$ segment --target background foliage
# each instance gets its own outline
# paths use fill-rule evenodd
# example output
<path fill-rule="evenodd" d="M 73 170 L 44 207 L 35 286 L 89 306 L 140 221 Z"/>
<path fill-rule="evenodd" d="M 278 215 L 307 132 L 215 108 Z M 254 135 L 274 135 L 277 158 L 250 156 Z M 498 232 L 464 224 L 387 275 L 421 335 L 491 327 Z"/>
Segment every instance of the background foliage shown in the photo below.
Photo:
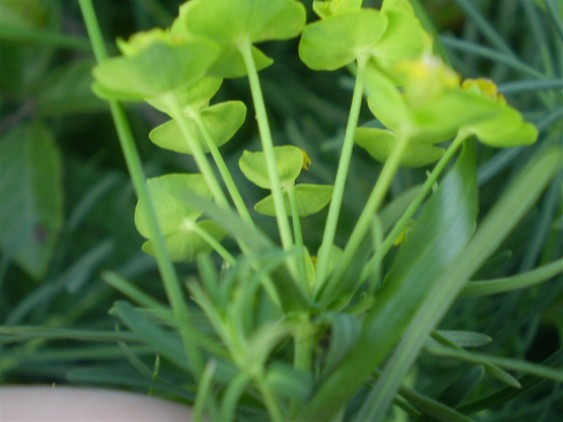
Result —
<path fill-rule="evenodd" d="M 0 0 L 0 306 L 0 383 L 97 383 L 145 391 L 153 389 L 177 399 L 190 400 L 190 394 L 178 388 L 184 382 L 164 359 L 157 379 L 152 379 L 154 359 L 144 346 L 131 345 L 113 331 L 115 320 L 107 311 L 122 295 L 111 286 L 119 282 L 115 275 L 129 279 L 156 298 L 164 298 L 153 261 L 139 250 L 143 239 L 135 231 L 132 218 L 135 202 L 107 106 L 90 93 L 92 56 L 76 1 L 68 0 Z M 541 129 L 540 141 L 533 147 L 498 150 L 478 146 L 479 216 L 483 216 L 536 151 L 562 142 L 563 29 L 549 17 L 561 12 L 554 0 L 418 0 L 439 33 L 454 67 L 466 77 L 491 76 L 513 104 Z M 265 45 L 276 64 L 261 74 L 272 125 L 277 137 L 307 149 L 316 170 L 303 178 L 306 183 L 331 183 L 351 94 L 351 77 L 345 72 L 309 72 L 295 55 L 296 42 Z M 495 340 L 480 350 L 486 354 L 518 357 L 539 363 L 560 349 L 563 336 L 563 284 L 560 278 L 526 290 L 492 296 L 460 298 L 441 324 L 441 328 L 484 332 Z M 507 277 L 562 257 L 561 171 L 542 197 L 474 279 Z M 523 390 L 503 390 L 494 379 L 481 385 L 463 405 L 468 409 L 485 410 L 475 416 L 483 420 L 552 420 L 562 413 L 563 389 L 553 383 L 523 383 Z M 122 1 L 96 0 L 96 5 L 110 49 L 114 38 L 157 25 L 168 26 L 177 10 L 177 1 L 137 0 Z M 165 119 L 145 106 L 132 106 L 127 109 L 149 177 L 167 172 L 193 170 L 190 160 L 156 148 L 147 140 L 149 130 Z M 423 353 L 409 379 L 411 387 L 447 402 L 448 389 L 471 381 L 457 378 L 467 364 Z M 356 150 L 339 234 L 345 233 L 347 222 L 353 223 L 377 176 L 373 161 L 360 149 Z M 233 169 L 243 149 L 255 149 L 258 145 L 253 119 L 248 119 L 224 153 Z M 227 81 L 216 100 L 239 99 L 251 105 L 245 80 Z M 423 180 L 425 171 L 402 169 L 393 184 L 393 195 Z M 302 220 L 309 244 L 317 245 L 321 240 L 323 215 Z M 254 204 L 263 195 L 236 173 L 244 197 Z M 183 278 L 195 273 L 192 264 L 178 267 Z M 275 234 L 273 223 L 265 218 L 259 220 Z M 360 120 L 363 124 L 372 119 L 366 109 Z M 504 402 L 511 394 L 519 394 L 517 401 Z M 499 399 L 495 406 L 481 398 Z M 123 315 L 130 311 L 124 307 L 116 309 Z"/>

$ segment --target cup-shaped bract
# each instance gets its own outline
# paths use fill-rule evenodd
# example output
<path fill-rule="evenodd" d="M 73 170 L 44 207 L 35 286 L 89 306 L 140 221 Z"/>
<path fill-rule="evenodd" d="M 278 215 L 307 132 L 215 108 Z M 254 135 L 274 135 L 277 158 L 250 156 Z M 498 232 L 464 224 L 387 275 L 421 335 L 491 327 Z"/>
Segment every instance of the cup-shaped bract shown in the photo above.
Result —
<path fill-rule="evenodd" d="M 312 6 L 314 11 L 320 18 L 325 19 L 330 17 L 336 15 L 360 9 L 362 5 L 362 0 L 314 0 Z"/>
<path fill-rule="evenodd" d="M 279 176 L 282 187 L 292 186 L 306 164 L 305 158 L 306 156 L 300 148 L 289 145 L 284 146 L 279 146 L 274 148 L 274 152 L 276 164 L 276 170 Z M 244 151 L 242 156 L 239 161 L 239 166 L 246 178 L 259 187 L 266 189 L 272 189 L 268 173 L 268 168 L 264 152 L 258 152 Z"/>
<path fill-rule="evenodd" d="M 190 205 L 186 199 L 186 192 L 197 195 L 203 198 L 211 199 L 211 193 L 202 175 L 198 174 L 170 174 L 164 176 L 148 179 L 147 186 L 159 226 L 173 261 L 191 261 L 196 258 L 199 253 L 208 253 L 212 247 L 198 233 L 205 232 L 214 239 L 219 240 L 225 235 L 224 231 L 220 230 L 217 225 L 209 221 L 197 221 L 202 214 L 201 210 Z M 147 207 L 140 199 L 135 211 L 135 224 L 140 234 L 148 240 L 143 246 L 143 250 L 149 254 L 153 254 L 153 246 L 146 211 Z"/>
<path fill-rule="evenodd" d="M 94 80 L 93 89 L 96 94 L 102 98 L 129 101 L 144 101 L 154 99 L 183 89 L 204 76 L 208 68 L 217 59 L 220 48 L 212 41 L 201 39 L 194 39 L 187 41 L 174 41 L 169 37 L 165 37 L 161 31 L 151 31 L 145 35 L 132 38 L 131 44 L 121 43 L 121 49 L 127 55 L 106 60 L 97 65 L 93 70 Z"/>
<path fill-rule="evenodd" d="M 208 131 L 212 141 L 219 147 L 225 144 L 233 137 L 244 122 L 246 114 L 246 106 L 240 101 L 225 101 L 200 110 L 195 110 L 191 113 L 197 113 L 197 117 Z M 170 120 L 153 129 L 148 136 L 152 142 L 162 148 L 185 154 L 193 154 L 190 146 L 191 142 L 187 142 L 176 120 Z M 209 147 L 207 141 L 198 124 L 194 119 L 192 114 L 188 113 L 186 116 L 186 122 L 193 141 L 199 144 L 201 150 L 205 153 L 209 152 Z"/>
<path fill-rule="evenodd" d="M 423 28 L 409 3 L 404 1 L 398 2 L 384 2 L 382 9 L 378 10 L 358 7 L 357 2 L 336 1 L 332 2 L 316 2 L 319 13 L 323 19 L 305 26 L 299 48 L 300 59 L 309 67 L 316 70 L 336 70 L 362 57 L 376 62 L 378 66 L 389 69 L 400 61 L 412 59 L 431 49 L 431 39 Z"/>
<path fill-rule="evenodd" d="M 369 108 L 382 124 L 400 136 L 408 136 L 412 140 L 433 144 L 445 141 L 454 136 L 462 126 L 488 118 L 499 112 L 498 108 L 488 100 L 463 91 L 459 86 L 457 76 L 444 64 L 436 58 L 425 55 L 418 60 L 405 62 L 396 65 L 402 72 L 402 77 L 405 83 L 402 89 L 396 87 L 391 77 L 374 65 L 369 65 L 366 70 L 366 86 Z"/>
<path fill-rule="evenodd" d="M 179 16 L 172 26 L 172 33 L 181 36 L 191 36 L 202 37 L 212 40 L 221 46 L 221 53 L 218 60 L 212 67 L 210 74 L 221 77 L 232 78 L 246 75 L 246 69 L 239 49 L 245 46 L 265 41 L 290 39 L 298 35 L 305 24 L 306 16 L 304 5 L 295 0 L 232 0 L 225 2 L 220 2 L 203 0 L 193 0 L 181 6 Z M 257 48 L 252 45 L 251 50 L 256 67 L 259 71 L 274 62 Z"/>
<path fill-rule="evenodd" d="M 478 140 L 487 145 L 494 147 L 510 147 L 528 145 L 533 143 L 537 140 L 538 134 L 537 128 L 524 120 L 520 112 L 507 104 L 505 99 L 498 91 L 497 87 L 492 81 L 483 79 L 468 79 L 463 82 L 462 89 L 468 93 L 486 99 L 496 106 L 499 110 L 497 114 L 488 119 L 466 125 L 464 129 L 468 132 L 476 136 Z"/>
<path fill-rule="evenodd" d="M 316 213 L 322 210 L 330 202 L 334 188 L 332 185 L 304 184 L 298 184 L 288 189 L 292 190 L 291 195 L 294 195 L 297 210 L 297 214 L 301 217 L 305 217 Z M 269 195 L 256 204 L 254 208 L 258 213 L 269 216 L 275 216 L 276 212 L 272 195 Z M 284 199 L 284 204 L 287 214 L 291 214 L 291 205 L 289 197 L 290 193 L 286 188 L 283 193 Z"/>
<path fill-rule="evenodd" d="M 356 144 L 363 148 L 375 159 L 380 162 L 385 162 L 400 140 L 396 140 L 396 136 L 392 131 L 384 129 L 366 127 L 356 128 L 355 139 Z M 400 166 L 412 168 L 427 166 L 439 160 L 445 152 L 444 148 L 440 148 L 433 145 L 421 142 L 410 142 L 406 150 L 401 158 Z"/>

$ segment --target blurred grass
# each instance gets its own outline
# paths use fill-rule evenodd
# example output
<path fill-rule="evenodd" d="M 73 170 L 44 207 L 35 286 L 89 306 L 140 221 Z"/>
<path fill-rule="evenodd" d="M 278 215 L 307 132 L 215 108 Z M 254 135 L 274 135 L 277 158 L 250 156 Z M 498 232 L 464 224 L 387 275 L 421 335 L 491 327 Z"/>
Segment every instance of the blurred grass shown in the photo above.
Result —
<path fill-rule="evenodd" d="M 47 27 L 55 37 L 46 40 L 31 33 L 26 37 L 0 32 L 0 57 L 14 72 L 22 67 L 25 71 L 17 82 L 10 78 L 10 68 L 0 72 L 0 136 L 21 124 L 40 119 L 48 124 L 64 157 L 64 224 L 48 269 L 40 280 L 34 280 L 2 254 L 0 258 L 0 322 L 4 327 L 31 326 L 81 330 L 84 334 L 114 330 L 115 320 L 107 313 L 115 301 L 124 297 L 102 281 L 101 272 L 110 268 L 156 298 L 164 298 L 153 260 L 140 253 L 141 240 L 134 228 L 132 220 L 135 201 L 108 112 L 86 93 L 80 98 L 65 95 L 74 89 L 69 85 L 57 97 L 59 113 L 46 101 L 40 81 L 52 71 L 91 57 L 84 47 L 86 37 L 77 4 L 72 0 L 45 0 L 52 9 L 55 23 Z M 556 2 L 525 0 L 419 0 L 439 31 L 454 66 L 464 77 L 486 76 L 495 80 L 510 101 L 541 128 L 540 141 L 534 147 L 503 150 L 478 147 L 480 215 L 484 215 L 532 156 L 551 145 L 563 145 L 563 63 L 563 40 L 549 12 Z M 144 391 L 152 389 L 184 401 L 194 398 L 176 387 L 185 382 L 170 364 L 163 364 L 156 382 L 145 371 L 153 368 L 155 355 L 133 341 L 124 357 L 122 344 L 77 341 L 59 330 L 59 339 L 51 339 L 46 328 L 29 340 L 11 338 L 0 330 L 0 383 L 97 383 Z M 331 183 L 351 94 L 347 73 L 312 73 L 296 58 L 296 41 L 265 46 L 277 63 L 261 75 L 275 137 L 281 142 L 289 141 L 306 149 L 313 162 L 307 182 Z M 559 279 L 521 291 L 485 297 L 459 298 L 441 324 L 441 329 L 460 329 L 485 333 L 494 341 L 480 350 L 485 354 L 520 358 L 539 363 L 561 350 L 563 335 L 563 280 Z M 560 258 L 563 250 L 561 184 L 562 172 L 479 274 L 478 279 L 508 277 Z M 519 379 L 525 388 L 515 401 L 497 401 L 494 406 L 473 406 L 475 420 L 553 421 L 563 414 L 563 387 L 550 382 L 538 383 L 526 376 Z M 134 0 L 125 1 L 97 0 L 96 5 L 109 46 L 117 36 L 126 37 L 135 30 L 168 24 L 176 12 L 178 1 Z M 163 118 L 142 106 L 127 107 L 148 174 L 194 170 L 188 159 L 156 149 L 147 140 L 147 132 Z M 412 387 L 428 396 L 437 397 L 467 369 L 467 363 L 423 353 L 412 376 Z M 344 239 L 377 176 L 378 168 L 363 152 L 355 152 L 339 234 Z M 242 130 L 227 148 L 227 162 L 233 169 L 243 148 L 258 148 L 254 124 L 250 117 Z M 468 409 L 484 397 L 519 393 L 486 376 L 464 403 Z M 246 81 L 226 81 L 218 99 L 241 99 L 250 104 Z M 314 248 L 320 241 L 324 214 L 303 220 L 306 241 Z M 424 171 L 401 170 L 391 193 L 396 195 L 424 178 Z M 235 171 L 244 197 L 253 204 L 261 195 Z M 183 277 L 196 273 L 192 264 L 178 267 Z M 272 234 L 276 232 L 270 220 L 260 219 Z M 361 118 L 362 124 L 371 119 L 367 111 Z"/>

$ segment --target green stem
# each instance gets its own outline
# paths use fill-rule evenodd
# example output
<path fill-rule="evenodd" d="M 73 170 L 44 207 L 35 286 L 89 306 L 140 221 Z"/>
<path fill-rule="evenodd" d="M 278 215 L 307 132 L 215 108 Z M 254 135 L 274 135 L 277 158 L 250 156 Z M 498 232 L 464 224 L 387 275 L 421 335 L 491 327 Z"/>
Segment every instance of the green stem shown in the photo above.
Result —
<path fill-rule="evenodd" d="M 381 205 L 386 195 L 410 141 L 410 134 L 404 133 L 397 136 L 397 143 L 391 154 L 386 161 L 383 167 L 382 171 L 354 228 L 347 245 L 335 271 L 334 276 L 330 278 L 325 290 L 322 293 L 325 298 L 328 297 L 329 302 L 334 299 L 335 294 L 334 290 L 349 289 L 353 286 L 334 285 L 336 283 L 330 281 L 334 280 L 338 281 L 342 277 L 357 253 L 371 226 L 374 216 Z"/>
<path fill-rule="evenodd" d="M 230 208 L 228 201 L 218 181 L 212 168 L 199 143 L 193 140 L 193 135 L 190 130 L 186 117 L 182 111 L 180 105 L 176 96 L 172 94 L 165 99 L 169 109 L 171 117 L 176 121 L 184 138 L 192 153 L 197 166 L 204 178 L 217 204 L 226 209 Z"/>
<path fill-rule="evenodd" d="M 295 185 L 287 189 L 294 231 L 295 246 L 297 250 L 296 257 L 296 266 L 298 271 L 299 279 L 303 283 L 303 287 L 308 291 L 308 281 L 306 267 L 306 256 L 302 230 L 298 208 L 297 201 L 295 195 Z"/>
<path fill-rule="evenodd" d="M 237 263 L 236 259 L 227 249 L 223 247 L 219 241 L 212 236 L 206 231 L 195 224 L 194 225 L 192 231 L 199 236 L 220 255 L 223 259 L 225 261 L 233 266 Z"/>
<path fill-rule="evenodd" d="M 364 84 L 364 77 L 367 60 L 364 58 L 358 58 L 357 63 L 357 69 L 355 85 L 345 135 L 344 141 L 340 156 L 335 182 L 334 190 L 329 208 L 323 237 L 318 254 L 317 269 L 317 277 L 316 288 L 320 288 L 324 282 L 327 275 L 331 247 L 333 246 L 345 189 L 346 180 L 349 172 L 354 143 L 355 133 L 357 127 L 363 98 Z"/>
<path fill-rule="evenodd" d="M 260 376 L 254 377 L 254 381 L 256 384 L 264 401 L 265 406 L 272 422 L 283 422 L 285 419 L 274 394 L 271 389 L 267 382 L 263 379 L 263 375 L 258 375 Z"/>
<path fill-rule="evenodd" d="M 255 109 L 256 116 L 262 147 L 266 162 L 276 215 L 277 224 L 283 249 L 287 251 L 291 249 L 293 245 L 290 226 L 288 221 L 284 203 L 281 185 L 276 163 L 272 136 L 268 121 L 264 100 L 254 60 L 252 54 L 250 42 L 243 42 L 238 47 L 243 58 L 248 76 L 249 83 Z"/>
<path fill-rule="evenodd" d="M 200 114 L 196 114 L 192 116 L 198 128 L 201 132 L 204 138 L 221 176 L 238 212 L 242 219 L 254 226 L 255 225 L 252 219 L 244 201 L 228 167 L 225 162 L 213 138 L 202 119 Z"/>
<path fill-rule="evenodd" d="M 415 199 L 411 203 L 397 222 L 392 230 L 386 237 L 382 244 L 377 250 L 373 257 L 367 263 L 360 279 L 364 281 L 369 277 L 378 266 L 383 258 L 393 246 L 396 240 L 403 231 L 424 200 L 451 159 L 469 135 L 462 131 L 460 131 L 438 163 L 435 166 L 425 182 L 421 190 Z M 369 286 L 371 292 L 378 286 L 374 285 Z"/>
<path fill-rule="evenodd" d="M 193 334 L 196 330 L 192 324 L 188 310 L 188 306 L 184 298 L 180 282 L 176 274 L 163 238 L 159 229 L 158 223 L 145 181 L 145 177 L 139 155 L 136 149 L 132 133 L 122 106 L 117 101 L 109 100 L 109 105 L 134 188 L 141 203 L 146 205 L 145 213 L 148 217 L 149 232 L 154 244 L 156 258 L 166 292 L 172 308 L 173 313 L 177 323 L 183 345 L 190 361 L 195 379 L 199 379 L 204 369 L 203 359 L 200 351 L 195 343 L 191 341 Z M 96 58 L 99 62 L 107 58 L 107 54 L 102 36 L 91 0 L 79 0 L 82 13 L 95 54 Z"/>

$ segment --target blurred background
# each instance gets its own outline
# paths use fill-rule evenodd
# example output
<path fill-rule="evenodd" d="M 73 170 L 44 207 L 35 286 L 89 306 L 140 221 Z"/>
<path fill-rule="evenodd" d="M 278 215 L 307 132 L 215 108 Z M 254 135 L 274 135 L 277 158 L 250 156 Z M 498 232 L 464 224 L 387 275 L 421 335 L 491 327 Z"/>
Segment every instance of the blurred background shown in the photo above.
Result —
<path fill-rule="evenodd" d="M 113 330 L 115 322 L 108 313 L 114 300 L 124 297 L 107 283 L 108 271 L 128 279 L 155 297 L 164 298 L 154 260 L 141 252 L 142 239 L 134 229 L 133 214 L 136 202 L 107 105 L 90 92 L 93 56 L 76 0 L 0 0 L 0 326 L 0 383 L 98 383 L 142 390 L 151 384 L 123 356 L 123 350 L 99 337 L 82 338 L 77 333 L 93 330 Z M 484 216 L 507 184 L 533 155 L 548 145 L 561 144 L 563 108 L 563 29 L 553 16 L 563 12 L 562 2 L 547 0 L 417 0 L 414 4 L 427 12 L 424 21 L 435 33 L 456 70 L 464 77 L 486 77 L 494 80 L 511 103 L 540 128 L 540 141 L 532 147 L 501 150 L 479 147 L 480 216 Z M 347 72 L 311 72 L 297 58 L 297 40 L 264 45 L 264 50 L 275 59 L 274 65 L 260 73 L 276 143 L 291 143 L 306 149 L 312 160 L 311 171 L 303 177 L 309 182 L 332 183 L 354 82 Z M 485 352 L 522 357 L 538 363 L 560 348 L 563 331 L 563 284 L 561 280 L 523 291 L 491 297 L 460 300 L 445 320 L 443 328 L 481 331 L 495 339 Z M 560 176 L 494 257 L 474 278 L 507 277 L 561 257 L 563 220 Z M 115 38 L 126 38 L 137 31 L 171 24 L 180 2 L 176 0 L 94 0 L 94 4 L 110 52 L 116 55 Z M 156 148 L 148 139 L 149 130 L 166 120 L 165 116 L 143 104 L 125 105 L 148 176 L 195 171 L 191 158 Z M 226 80 L 214 101 L 242 99 L 249 108 L 245 125 L 223 151 L 247 201 L 254 204 L 264 193 L 245 182 L 236 165 L 243 149 L 259 149 L 246 79 Z M 562 388 L 546 383 L 523 394 L 521 405 L 499 405 L 482 420 L 546 421 L 563 411 Z M 359 149 L 355 154 L 348 185 L 339 240 L 346 239 L 346 228 L 353 224 L 381 168 Z M 430 357 L 422 359 L 415 382 L 421 390 L 432 396 L 450 382 L 457 366 Z M 306 241 L 314 251 L 320 242 L 324 213 L 303 220 Z M 425 169 L 401 170 L 393 186 L 391 196 L 425 179 Z M 273 220 L 258 217 L 272 237 L 276 235 Z M 177 266 L 182 278 L 195 271 L 189 263 Z M 365 106 L 360 122 L 368 125 L 372 118 Z M 378 7 L 381 1 L 363 2 Z"/>

